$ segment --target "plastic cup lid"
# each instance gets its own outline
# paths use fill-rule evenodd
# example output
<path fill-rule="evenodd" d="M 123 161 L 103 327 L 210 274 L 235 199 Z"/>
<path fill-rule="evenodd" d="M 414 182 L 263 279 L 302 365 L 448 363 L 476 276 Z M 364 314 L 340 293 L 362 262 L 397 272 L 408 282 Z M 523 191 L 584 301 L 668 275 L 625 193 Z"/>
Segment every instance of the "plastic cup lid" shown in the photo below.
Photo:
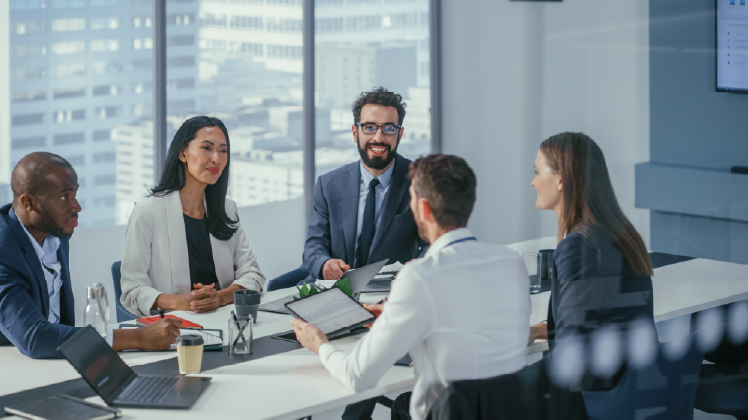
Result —
<path fill-rule="evenodd" d="M 176 344 L 183 346 L 192 346 L 203 345 L 204 341 L 201 336 L 192 334 L 186 335 L 180 335 L 177 339 Z"/>

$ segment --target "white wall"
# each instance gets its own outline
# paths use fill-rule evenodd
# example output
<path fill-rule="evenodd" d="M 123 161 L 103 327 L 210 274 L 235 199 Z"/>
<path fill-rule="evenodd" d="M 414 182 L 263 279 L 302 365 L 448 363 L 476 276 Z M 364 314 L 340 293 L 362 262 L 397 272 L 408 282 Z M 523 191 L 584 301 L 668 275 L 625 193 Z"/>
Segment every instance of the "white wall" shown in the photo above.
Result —
<path fill-rule="evenodd" d="M 262 271 L 269 280 L 301 265 L 303 245 L 306 236 L 306 222 L 303 215 L 303 199 L 297 199 L 256 206 L 240 208 L 239 217 Z M 100 281 L 107 288 L 110 304 L 110 322 L 116 322 L 116 314 L 114 308 L 114 290 L 112 285 L 111 266 L 115 261 L 121 260 L 126 225 L 98 228 L 77 231 L 73 236 L 70 243 L 70 268 L 75 304 L 76 323 L 80 326 L 86 302 L 85 288 Z M 86 217 L 83 212 L 80 217 Z"/>
<path fill-rule="evenodd" d="M 622 208 L 649 244 L 649 211 L 634 209 L 634 164 L 649 160 L 649 107 L 648 0 L 566 0 L 560 3 L 511 2 L 507 0 L 474 0 L 469 2 L 446 0 L 442 4 L 443 139 L 444 151 L 465 157 L 478 176 L 478 201 L 469 227 L 489 242 L 508 243 L 556 233 L 556 222 L 553 213 L 535 210 L 535 191 L 531 186 L 534 158 L 541 140 L 563 131 L 583 131 L 595 139 L 605 153 L 613 184 Z"/>

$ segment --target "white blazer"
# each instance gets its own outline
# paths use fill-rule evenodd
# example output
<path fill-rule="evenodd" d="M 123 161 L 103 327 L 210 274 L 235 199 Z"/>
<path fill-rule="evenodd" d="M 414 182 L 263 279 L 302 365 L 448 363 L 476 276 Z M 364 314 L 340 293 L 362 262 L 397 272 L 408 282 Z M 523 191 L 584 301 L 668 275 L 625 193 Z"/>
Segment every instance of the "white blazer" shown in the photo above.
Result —
<path fill-rule="evenodd" d="M 137 203 L 133 210 L 127 227 L 121 267 L 121 283 L 122 293 L 120 301 L 127 310 L 136 315 L 147 316 L 155 314 L 151 309 L 159 294 L 188 294 L 191 290 L 191 284 L 185 226 L 179 192 L 175 191 L 164 197 L 150 196 Z M 218 240 L 211 234 L 210 239 L 217 278 L 221 289 L 237 284 L 247 289 L 262 291 L 267 278 L 261 273 L 252 249 L 249 245 L 243 228 L 239 222 L 238 229 L 229 240 Z M 238 219 L 237 206 L 234 201 L 226 199 L 226 213 L 234 220 Z"/>

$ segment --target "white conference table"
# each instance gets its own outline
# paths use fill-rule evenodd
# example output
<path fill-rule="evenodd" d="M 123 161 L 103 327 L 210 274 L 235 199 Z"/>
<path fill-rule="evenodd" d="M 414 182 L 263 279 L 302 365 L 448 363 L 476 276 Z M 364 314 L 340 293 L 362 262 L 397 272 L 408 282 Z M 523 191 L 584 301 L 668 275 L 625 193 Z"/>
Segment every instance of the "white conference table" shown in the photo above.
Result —
<path fill-rule="evenodd" d="M 317 355 L 303 349 L 293 351 L 207 371 L 200 374 L 213 377 L 212 384 L 190 410 L 167 410 L 123 409 L 124 418 L 199 419 L 222 416 L 239 416 L 244 419 L 295 419 L 324 412 L 379 395 L 407 391 L 414 385 L 413 368 L 393 366 L 383 377 L 375 388 L 361 393 L 355 393 L 330 376 L 320 362 Z M 695 259 L 656 269 L 653 277 L 655 321 L 662 321 L 748 298 L 748 266 L 700 259 Z M 6 380 L 0 381 L 0 396 L 80 377 L 65 360 L 32 360 L 22 355 L 12 346 L 2 346 L 0 350 L 0 370 Z M 260 312 L 253 336 L 257 338 L 289 330 L 291 317 L 287 315 Z M 189 312 L 175 312 L 174 314 L 208 327 L 226 329 L 231 305 L 207 314 L 193 314 Z M 120 355 L 130 365 L 138 365 L 176 357 L 175 352 L 124 352 Z M 512 244 L 508 246 L 519 253 L 555 248 L 555 237 L 544 238 Z M 532 306 L 531 323 L 538 323 L 546 317 L 550 293 L 546 292 L 531 296 Z M 263 302 L 271 301 L 295 293 L 295 287 L 263 294 Z M 352 347 L 359 338 L 347 338 L 335 341 L 338 346 Z M 528 347 L 528 356 L 548 348 L 544 342 Z M 377 302 L 384 294 L 365 294 L 361 301 Z M 102 402 L 96 396 L 92 401 Z"/>

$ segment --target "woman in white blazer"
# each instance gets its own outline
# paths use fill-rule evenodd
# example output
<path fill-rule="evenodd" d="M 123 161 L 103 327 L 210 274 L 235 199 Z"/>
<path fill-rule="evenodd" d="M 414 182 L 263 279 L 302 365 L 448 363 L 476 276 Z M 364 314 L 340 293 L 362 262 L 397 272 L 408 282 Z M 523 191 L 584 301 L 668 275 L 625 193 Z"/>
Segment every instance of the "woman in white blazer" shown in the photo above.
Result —
<path fill-rule="evenodd" d="M 121 268 L 122 305 L 133 314 L 144 316 L 156 314 L 159 307 L 164 310 L 187 310 L 197 312 L 206 312 L 233 302 L 233 292 L 242 289 L 262 290 L 266 280 L 260 269 L 238 218 L 236 203 L 226 198 L 229 176 L 230 146 L 228 133 L 223 123 L 217 118 L 198 116 L 186 120 L 176 133 L 169 150 L 160 184 L 151 190 L 151 195 L 137 203 L 133 211 L 127 228 Z"/>

